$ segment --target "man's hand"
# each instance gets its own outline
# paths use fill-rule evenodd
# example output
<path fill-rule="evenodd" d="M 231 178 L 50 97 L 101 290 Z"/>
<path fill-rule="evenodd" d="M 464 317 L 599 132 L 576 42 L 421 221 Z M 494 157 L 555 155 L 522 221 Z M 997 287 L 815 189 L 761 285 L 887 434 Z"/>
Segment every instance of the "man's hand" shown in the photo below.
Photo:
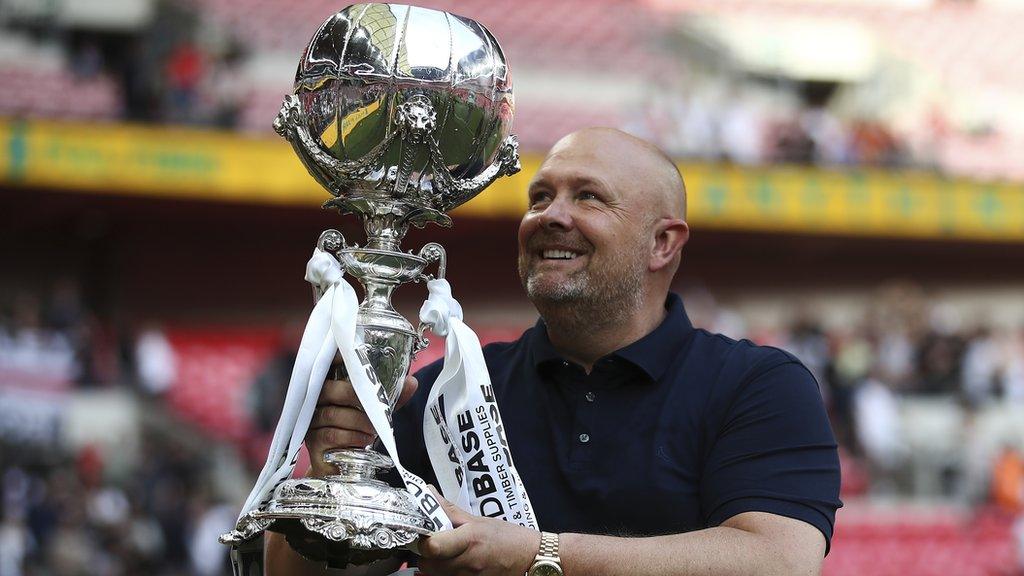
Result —
<path fill-rule="evenodd" d="M 322 460 L 324 452 L 341 448 L 363 448 L 373 443 L 376 437 L 373 426 L 361 406 L 351 383 L 346 380 L 328 380 L 324 384 L 305 439 L 311 462 L 311 476 L 322 477 L 333 472 L 333 467 Z M 411 376 L 407 376 L 395 408 L 401 407 L 412 397 L 418 386 L 417 380 Z"/>
<path fill-rule="evenodd" d="M 540 532 L 501 520 L 470 515 L 438 495 L 438 500 L 455 526 L 454 530 L 439 532 L 421 540 L 418 547 L 421 555 L 420 569 L 431 576 L 522 576 L 531 566 L 540 546 Z"/>

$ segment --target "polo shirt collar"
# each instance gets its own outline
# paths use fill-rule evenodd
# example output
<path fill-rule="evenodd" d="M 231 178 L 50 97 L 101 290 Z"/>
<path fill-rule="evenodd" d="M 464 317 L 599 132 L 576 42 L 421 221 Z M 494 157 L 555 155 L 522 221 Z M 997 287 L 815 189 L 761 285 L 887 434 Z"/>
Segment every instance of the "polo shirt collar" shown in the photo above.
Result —
<path fill-rule="evenodd" d="M 682 300 L 677 294 L 669 293 L 665 302 L 666 316 L 656 329 L 640 339 L 608 355 L 618 357 L 638 367 L 653 381 L 657 381 L 665 372 L 674 359 L 678 356 L 681 346 L 693 331 L 693 327 L 685 311 Z M 539 368 L 543 365 L 552 362 L 561 362 L 565 360 L 551 342 L 543 319 L 538 319 L 534 328 L 530 344 L 531 359 L 535 367 Z"/>

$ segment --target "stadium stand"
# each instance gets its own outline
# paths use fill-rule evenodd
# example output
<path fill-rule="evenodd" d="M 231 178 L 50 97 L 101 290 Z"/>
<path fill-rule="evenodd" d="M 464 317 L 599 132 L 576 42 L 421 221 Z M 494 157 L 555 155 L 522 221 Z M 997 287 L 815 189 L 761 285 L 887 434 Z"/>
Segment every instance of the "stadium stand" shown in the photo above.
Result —
<path fill-rule="evenodd" d="M 431 7 L 463 15 L 485 23 L 495 36 L 502 39 L 502 46 L 513 65 L 520 66 L 551 64 L 551 55 L 558 53 L 558 67 L 581 65 L 599 71 L 611 71 L 643 69 L 651 65 L 649 42 L 654 41 L 652 15 L 642 4 L 631 2 L 573 0 L 553 3 L 534 1 L 517 3 L 513 10 L 501 3 L 482 3 L 463 0 L 429 2 Z M 318 0 L 297 4 L 283 0 L 193 0 L 197 6 L 228 27 L 254 49 L 299 54 L 325 16 L 339 9 L 336 2 Z"/>
<path fill-rule="evenodd" d="M 825 563 L 824 574 L 828 576 L 850 576 L 868 574 L 875 576 L 938 576 L 952 574 L 967 576 L 988 576 L 1013 573 L 1016 553 L 1010 535 L 1012 518 L 995 510 L 984 510 L 974 515 L 951 509 L 916 510 L 895 506 L 882 509 L 870 509 L 845 513 L 834 537 L 832 550 Z"/>
<path fill-rule="evenodd" d="M 650 48 L 658 35 L 650 33 L 654 22 L 642 6 L 616 2 L 522 2 L 511 11 L 499 3 L 455 2 L 437 2 L 430 5 L 485 22 L 493 33 L 502 39 L 503 50 L 515 70 L 544 70 L 552 74 L 570 70 L 592 74 L 621 73 L 624 82 L 634 82 L 637 76 L 649 75 L 666 61 Z M 294 4 L 277 0 L 250 0 L 246 2 L 203 0 L 213 17 L 249 44 L 250 49 L 287 55 L 273 59 L 291 63 L 304 47 L 304 42 L 335 5 L 323 2 L 311 2 L 296 9 Z M 519 125 L 517 132 L 524 148 L 543 149 L 567 132 L 588 125 L 622 125 L 621 109 L 606 109 L 583 102 L 569 102 L 548 96 L 531 100 L 520 96 L 517 103 L 519 117 L 532 119 Z M 257 86 L 252 100 L 244 111 L 243 127 L 254 131 L 266 131 L 290 85 L 279 81 L 270 86 Z M 290 69 L 284 68 L 275 77 L 290 79 Z M 572 27 L 561 25 L 571 17 Z M 550 58 L 553 53 L 560 54 L 557 60 Z"/>
<path fill-rule="evenodd" d="M 925 100 L 903 105 L 917 107 L 908 120 L 889 124 L 887 129 L 913 151 L 912 163 L 938 166 L 949 172 L 987 178 L 1020 178 L 1024 173 L 1016 152 L 1024 147 L 1024 121 L 995 122 L 991 112 L 1021 103 L 1024 77 L 1016 63 L 1024 52 L 1024 42 L 1016 32 L 1024 22 L 1021 11 L 980 4 L 945 3 L 928 8 L 841 2 L 820 3 L 737 0 L 718 2 L 660 0 L 621 2 L 518 2 L 512 11 L 502 4 L 447 0 L 429 4 L 484 21 L 502 41 L 506 54 L 519 74 L 557 78 L 568 71 L 597 79 L 614 74 L 624 93 L 611 103 L 584 97 L 553 82 L 538 93 L 520 91 L 518 132 L 525 147 L 542 149 L 569 130 L 592 124 L 637 127 L 633 117 L 656 95 L 670 89 L 684 96 L 706 92 L 706 81 L 691 71 L 707 64 L 689 60 L 688 50 L 674 44 L 673 36 L 692 17 L 746 18 L 768 23 L 795 19 L 860 23 L 878 39 L 887 66 L 909 64 L 920 78 L 904 77 L 903 81 L 932 85 Z M 338 6 L 324 0 L 298 4 L 279 0 L 180 0 L 176 5 L 201 14 L 206 27 L 244 48 L 249 61 L 243 74 L 232 75 L 234 84 L 247 87 L 248 94 L 238 98 L 240 125 L 248 130 L 266 133 L 285 93 L 289 91 L 294 60 L 317 25 Z M 105 72 L 87 79 L 75 77 L 67 66 L 23 66 L 18 56 L 0 60 L 5 89 L 0 91 L 0 109 L 9 114 L 52 115 L 75 118 L 110 119 L 124 114 L 125 87 Z M 722 156 L 711 138 L 696 148 L 698 156 Z M 40 99 L 30 95 L 43 87 L 59 97 Z M 939 104 L 947 93 L 955 96 L 955 110 Z M 728 122 L 728 109 L 713 113 L 722 116 L 714 122 Z M 663 144 L 672 149 L 675 136 L 670 134 Z M 692 124 L 672 129 L 687 129 L 693 137 Z"/>
<path fill-rule="evenodd" d="M 907 5 L 867 2 L 805 2 L 790 0 L 775 2 L 756 0 L 647 0 L 650 9 L 683 17 L 687 14 L 716 14 L 754 18 L 770 26 L 773 20 L 793 18 L 852 21 L 861 23 L 879 37 L 893 57 L 910 61 L 936 77 L 945 94 L 967 91 L 974 111 L 999 109 L 1004 106 L 1020 106 L 1024 85 L 1024 70 L 1016 64 L 1024 55 L 1024 37 L 1019 32 L 1024 25 L 1024 9 L 979 3 L 940 2 L 923 5 Z M 994 133 L 981 136 L 971 130 L 948 130 L 944 135 L 938 163 L 952 172 L 973 174 L 981 177 L 1019 179 L 1024 176 L 1024 163 L 1019 162 L 1020 150 L 1024 150 L 1024 127 L 1019 119 L 1001 118 L 996 124 L 975 129 Z M 935 127 L 910 126 L 911 138 L 922 139 L 930 137 L 921 132 Z M 1008 119 L 1015 124 L 1004 125 Z"/>
<path fill-rule="evenodd" d="M 22 36 L 5 32 L 0 38 L 0 113 L 8 115 L 21 115 L 31 117 L 58 117 L 93 120 L 109 120 L 119 117 L 121 97 L 116 85 L 108 75 L 97 73 L 86 77 L 76 76 L 67 64 L 63 55 L 53 49 L 36 47 L 29 39 Z"/>
<path fill-rule="evenodd" d="M 42 71 L 36 68 L 8 69 L 0 69 L 0 82 L 5 88 L 5 109 L 11 113 L 31 117 L 61 117 L 91 120 L 110 120 L 118 117 L 120 100 L 113 82 L 108 78 L 78 79 L 61 71 Z M 41 92 L 53 97 L 40 97 Z"/>
<path fill-rule="evenodd" d="M 253 434 L 247 395 L 251 384 L 268 360 L 277 343 L 277 334 L 273 331 L 247 330 L 206 330 L 202 331 L 173 331 L 167 337 L 174 349 L 178 367 L 176 380 L 170 387 L 167 399 L 170 407 L 184 419 L 193 422 L 211 436 L 241 443 Z"/>
<path fill-rule="evenodd" d="M 663 38 L 675 23 L 691 15 L 712 14 L 749 17 L 764 22 L 794 17 L 860 22 L 877 34 L 892 58 L 909 61 L 935 75 L 945 88 L 957 91 L 969 88 L 971 102 L 984 108 L 1011 103 L 1024 88 L 1024 77 L 1016 63 L 1024 52 L 1024 42 L 1016 32 L 1024 22 L 1020 11 L 1008 11 L 975 4 L 968 6 L 948 3 L 932 9 L 890 7 L 880 4 L 734 1 L 712 2 L 663 0 L 647 2 L 521 2 L 511 11 L 499 3 L 437 2 L 431 5 L 488 22 L 493 32 L 501 38 L 511 62 L 522 68 L 582 69 L 596 74 L 621 74 L 624 83 L 636 82 L 638 92 L 655 76 L 680 73 Z M 897 127 L 909 140 L 931 142 L 935 128 L 943 130 L 935 161 L 949 171 L 989 178 L 1020 178 L 1024 173 L 1016 152 L 1024 147 L 1024 126 L 974 126 L 969 129 L 939 128 L 922 120 L 915 125 Z M 294 54 L 302 51 L 302 41 L 332 5 L 316 1 L 298 8 L 281 0 L 249 0 L 245 2 L 205 0 L 204 8 L 246 40 L 252 49 Z M 523 144 L 542 147 L 573 128 L 592 124 L 625 125 L 628 110 L 601 110 L 579 101 L 561 103 L 557 92 L 522 107 L 521 117 L 532 120 L 518 124 Z M 245 113 L 245 127 L 255 130 L 267 130 L 267 120 L 273 116 L 285 87 L 261 88 Z M 556 62 L 549 57 L 553 53 L 560 54 Z M 572 26 L 561 25 L 571 19 Z"/>

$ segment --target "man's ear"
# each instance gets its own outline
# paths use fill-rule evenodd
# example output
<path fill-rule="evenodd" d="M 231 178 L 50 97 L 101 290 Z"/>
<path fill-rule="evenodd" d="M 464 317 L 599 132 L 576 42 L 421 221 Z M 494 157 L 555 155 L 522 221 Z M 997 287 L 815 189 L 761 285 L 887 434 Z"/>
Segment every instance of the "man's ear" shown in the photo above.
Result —
<path fill-rule="evenodd" d="M 675 261 L 689 237 L 689 229 L 687 224 L 684 220 L 675 218 L 663 218 L 655 225 L 653 245 L 649 262 L 649 271 L 654 272 L 659 271 L 670 265 Z"/>

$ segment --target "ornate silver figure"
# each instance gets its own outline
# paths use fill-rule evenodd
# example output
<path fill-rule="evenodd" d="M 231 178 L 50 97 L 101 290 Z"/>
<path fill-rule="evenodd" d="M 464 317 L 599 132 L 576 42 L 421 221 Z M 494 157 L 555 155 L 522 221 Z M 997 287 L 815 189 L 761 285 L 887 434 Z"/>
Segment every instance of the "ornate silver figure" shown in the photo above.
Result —
<path fill-rule="evenodd" d="M 336 229 L 322 233 L 318 246 L 336 256 L 347 274 L 358 279 L 365 291 L 356 319 L 366 342 L 361 350 L 384 385 L 392 410 L 413 356 L 426 345 L 422 325 L 417 330 L 391 306 L 391 294 L 400 284 L 433 278 L 424 269 L 436 261 L 439 277 L 444 277 L 445 253 L 441 245 L 429 242 L 416 253 L 402 251 L 399 246 L 410 224 L 421 228 L 428 223 L 451 226 L 447 212 L 474 197 L 497 178 L 520 171 L 516 138 L 510 134 L 514 108 L 511 80 L 504 55 L 492 34 L 474 20 L 440 11 L 393 4 L 353 4 L 325 20 L 301 56 L 293 93 L 287 96 L 273 126 L 287 140 L 313 177 L 333 196 L 323 206 L 354 214 L 364 222 L 366 245 L 349 244 Z M 392 467 L 390 458 L 368 450 L 339 450 L 324 457 L 337 468 L 337 474 L 323 479 L 287 480 L 276 489 L 271 502 L 246 516 L 220 541 L 237 546 L 268 529 L 286 532 L 292 545 L 308 556 L 338 566 L 375 560 L 429 532 L 428 522 L 405 491 L 376 479 L 376 472 Z"/>

